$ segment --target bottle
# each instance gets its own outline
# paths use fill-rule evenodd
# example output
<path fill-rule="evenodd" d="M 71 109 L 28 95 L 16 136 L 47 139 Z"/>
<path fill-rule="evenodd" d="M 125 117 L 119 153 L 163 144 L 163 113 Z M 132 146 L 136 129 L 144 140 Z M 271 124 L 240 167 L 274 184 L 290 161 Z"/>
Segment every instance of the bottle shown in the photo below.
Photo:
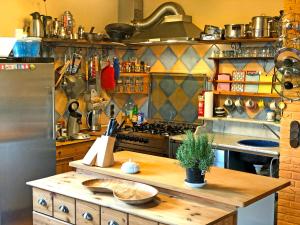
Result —
<path fill-rule="evenodd" d="M 205 106 L 204 96 L 201 94 L 199 94 L 198 99 L 198 115 L 199 117 L 203 117 L 204 115 L 204 104 Z"/>

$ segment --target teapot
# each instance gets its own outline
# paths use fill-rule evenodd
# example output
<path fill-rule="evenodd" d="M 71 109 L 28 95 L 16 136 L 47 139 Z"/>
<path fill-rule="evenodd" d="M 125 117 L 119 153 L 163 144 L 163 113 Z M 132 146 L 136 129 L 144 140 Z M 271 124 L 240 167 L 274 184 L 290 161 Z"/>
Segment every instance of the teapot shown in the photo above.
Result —
<path fill-rule="evenodd" d="M 43 24 L 41 20 L 41 16 L 39 12 L 32 12 L 34 13 L 30 14 L 32 17 L 32 19 L 30 29 L 30 36 L 35 37 L 43 37 L 44 35 L 44 33 Z"/>

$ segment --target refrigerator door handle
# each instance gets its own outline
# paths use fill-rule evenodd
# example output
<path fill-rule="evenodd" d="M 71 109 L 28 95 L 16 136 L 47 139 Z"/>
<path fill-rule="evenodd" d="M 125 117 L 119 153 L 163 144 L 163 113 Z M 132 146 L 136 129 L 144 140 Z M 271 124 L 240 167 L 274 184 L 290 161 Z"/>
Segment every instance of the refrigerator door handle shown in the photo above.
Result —
<path fill-rule="evenodd" d="M 52 119 L 51 117 L 52 123 L 51 127 L 52 127 L 51 133 L 50 135 L 53 140 L 56 140 L 55 123 L 55 87 L 53 86 L 49 86 L 45 88 L 48 89 L 49 100 L 50 99 L 52 100 L 50 101 L 52 105 L 51 109 Z"/>
<path fill-rule="evenodd" d="M 55 88 L 53 85 L 51 89 L 52 103 L 52 107 L 53 105 L 52 110 L 52 136 L 53 140 L 56 140 L 55 124 Z"/>

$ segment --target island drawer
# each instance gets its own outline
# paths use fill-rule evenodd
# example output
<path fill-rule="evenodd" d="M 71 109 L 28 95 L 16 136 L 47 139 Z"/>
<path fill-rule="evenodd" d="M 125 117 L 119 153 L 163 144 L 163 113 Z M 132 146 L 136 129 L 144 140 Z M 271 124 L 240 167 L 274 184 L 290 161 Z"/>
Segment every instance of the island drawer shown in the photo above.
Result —
<path fill-rule="evenodd" d="M 57 194 L 55 194 L 53 198 L 53 213 L 54 217 L 63 221 L 70 223 L 75 224 L 75 199 L 63 195 Z"/>
<path fill-rule="evenodd" d="M 100 206 L 82 201 L 80 200 L 76 200 L 76 224 L 79 225 L 100 225 Z"/>
<path fill-rule="evenodd" d="M 128 219 L 129 223 L 127 224 L 132 225 L 158 225 L 158 223 L 154 221 L 149 220 L 139 217 L 131 215 L 130 214 Z"/>
<path fill-rule="evenodd" d="M 101 207 L 101 225 L 115 224 L 122 225 L 127 225 L 128 223 L 127 214 L 119 211 L 104 207 Z"/>
<path fill-rule="evenodd" d="M 33 212 L 33 225 L 71 225 L 71 224 L 58 220 L 36 212 Z"/>
<path fill-rule="evenodd" d="M 51 192 L 36 188 L 33 188 L 33 210 L 50 216 L 53 216 L 53 200 Z"/>

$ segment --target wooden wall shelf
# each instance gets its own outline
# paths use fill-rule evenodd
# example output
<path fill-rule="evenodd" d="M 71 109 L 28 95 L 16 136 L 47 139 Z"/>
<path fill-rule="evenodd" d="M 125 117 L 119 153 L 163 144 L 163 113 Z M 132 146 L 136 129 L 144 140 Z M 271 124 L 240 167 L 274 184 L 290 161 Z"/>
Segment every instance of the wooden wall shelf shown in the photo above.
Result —
<path fill-rule="evenodd" d="M 150 75 L 147 73 L 121 73 L 117 83 L 117 85 L 115 89 L 112 93 L 117 94 L 149 94 Z"/>
<path fill-rule="evenodd" d="M 272 98 L 280 98 L 280 96 L 278 94 L 274 93 L 260 93 L 244 92 L 240 92 L 224 91 L 215 91 L 217 90 L 213 91 L 215 95 L 220 95 L 237 96 L 244 96 L 255 97 Z"/>
<path fill-rule="evenodd" d="M 271 125 L 276 127 L 280 127 L 280 123 L 264 121 L 262 120 L 249 119 L 239 118 L 235 118 L 219 117 L 208 117 L 210 118 L 202 117 L 198 117 L 198 119 L 205 120 L 216 121 L 220 121 L 237 122 L 249 123 L 262 124 Z"/>
<path fill-rule="evenodd" d="M 275 42 L 279 40 L 278 38 L 253 38 L 249 39 L 245 38 L 238 38 L 234 39 L 218 40 L 198 40 L 197 39 L 198 43 L 207 44 L 222 44 L 239 43 L 256 43 L 271 42 Z"/>
<path fill-rule="evenodd" d="M 56 47 L 68 47 L 87 48 L 117 48 L 136 49 L 136 46 L 135 48 L 131 45 L 123 44 L 125 43 L 114 42 L 98 41 L 94 41 L 90 42 L 86 40 L 63 39 L 54 38 L 43 38 L 42 40 L 42 44 L 47 46 Z"/>
<path fill-rule="evenodd" d="M 249 57 L 209 57 L 208 59 L 214 60 L 218 61 L 216 60 L 274 60 L 274 57 L 268 57 L 264 56 L 266 57 L 258 56 L 253 56 Z"/>

